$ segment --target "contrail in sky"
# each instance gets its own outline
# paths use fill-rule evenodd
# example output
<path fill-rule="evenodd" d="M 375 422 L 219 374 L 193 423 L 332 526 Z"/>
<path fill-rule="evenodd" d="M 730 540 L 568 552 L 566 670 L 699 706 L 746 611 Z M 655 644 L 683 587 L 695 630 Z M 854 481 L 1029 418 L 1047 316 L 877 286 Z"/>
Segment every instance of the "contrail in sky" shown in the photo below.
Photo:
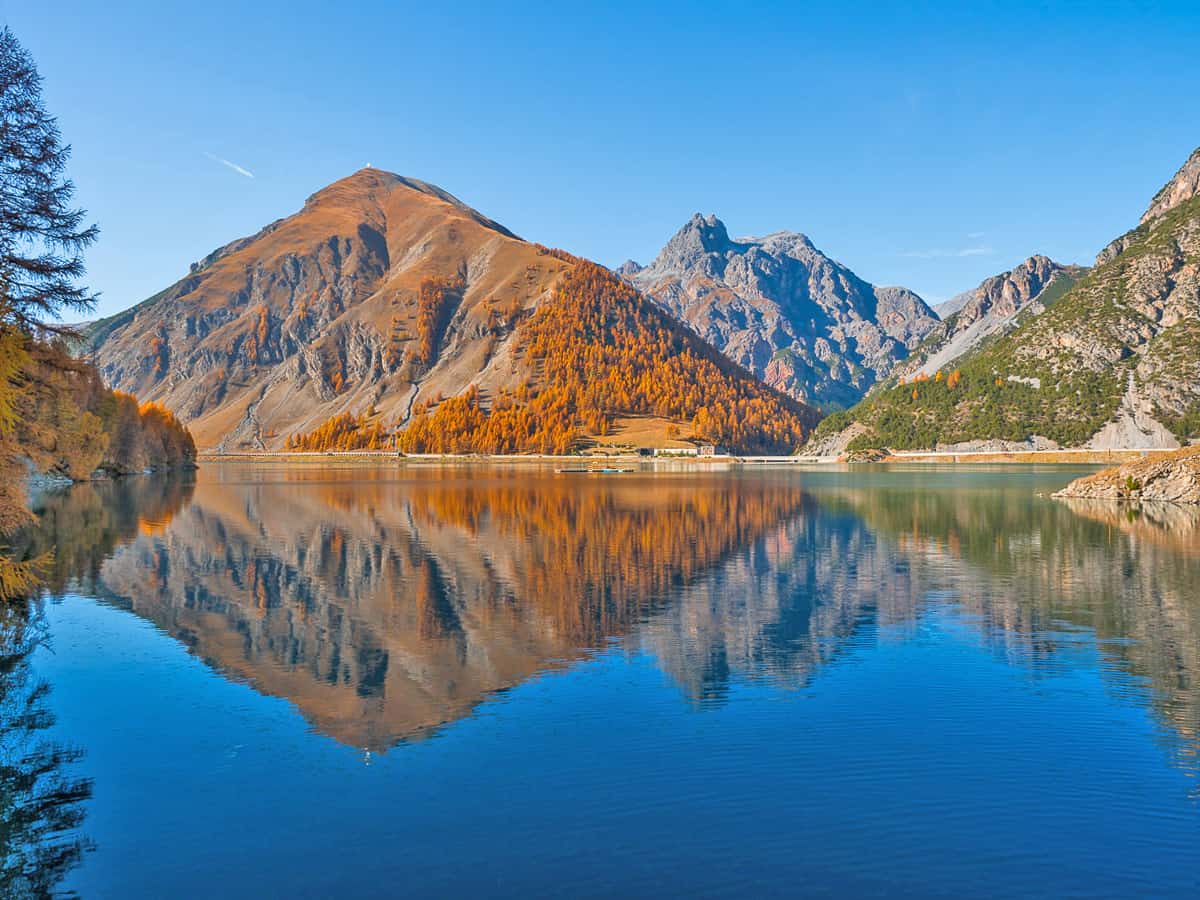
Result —
<path fill-rule="evenodd" d="M 211 160 L 215 161 L 227 167 L 240 175 L 253 179 L 255 177 L 253 173 L 247 169 L 231 161 L 206 152 L 205 156 Z"/>

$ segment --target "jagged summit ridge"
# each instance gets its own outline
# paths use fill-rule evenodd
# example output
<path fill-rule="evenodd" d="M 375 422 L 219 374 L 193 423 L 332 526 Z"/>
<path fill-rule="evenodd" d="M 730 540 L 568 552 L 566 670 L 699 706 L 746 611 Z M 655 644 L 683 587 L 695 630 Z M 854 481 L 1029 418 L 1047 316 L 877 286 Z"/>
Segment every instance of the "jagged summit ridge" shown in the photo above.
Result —
<path fill-rule="evenodd" d="M 876 288 L 821 252 L 804 233 L 780 230 L 761 237 L 730 238 L 727 228 L 717 216 L 696 213 L 678 230 L 650 266 L 621 273 L 733 360 L 797 399 L 836 408 L 855 402 L 879 378 L 884 376 L 938 322 L 930 309 L 917 295 L 903 288 Z"/>
<path fill-rule="evenodd" d="M 704 216 L 697 212 L 674 234 L 648 268 L 661 275 L 682 274 L 704 263 L 720 268 L 720 263 L 735 246 L 730 239 L 725 225 L 714 215 Z"/>
<path fill-rule="evenodd" d="M 945 313 L 942 321 L 927 337 L 908 360 L 896 368 L 896 374 L 905 377 L 920 375 L 931 377 L 941 370 L 950 368 L 954 361 L 978 346 L 986 339 L 1014 326 L 1019 314 L 1036 314 L 1044 310 L 1043 299 L 1049 287 L 1064 278 L 1073 282 L 1083 271 L 1079 266 L 1066 266 L 1037 253 L 1011 269 L 988 278 L 975 288 L 956 296 L 954 309 Z"/>

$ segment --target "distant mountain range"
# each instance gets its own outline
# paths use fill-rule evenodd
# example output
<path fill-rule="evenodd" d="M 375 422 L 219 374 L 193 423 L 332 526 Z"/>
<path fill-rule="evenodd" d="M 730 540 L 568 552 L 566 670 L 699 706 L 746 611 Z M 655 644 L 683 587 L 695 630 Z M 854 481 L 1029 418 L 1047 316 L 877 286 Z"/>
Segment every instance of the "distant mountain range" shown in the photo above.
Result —
<path fill-rule="evenodd" d="M 631 260 L 616 270 L 726 355 L 772 386 L 796 398 L 827 410 L 853 405 L 938 325 L 938 318 L 918 295 L 901 287 L 875 287 L 817 249 L 803 233 L 779 232 L 760 238 L 730 239 L 724 224 L 714 216 L 696 214 L 673 236 L 653 262 L 644 268 Z"/>
<path fill-rule="evenodd" d="M 525 241 L 433 185 L 368 168 L 313 194 L 298 213 L 212 252 L 179 281 L 130 310 L 93 325 L 87 335 L 104 376 L 114 387 L 166 403 L 189 424 L 202 450 L 282 449 L 300 441 L 306 449 L 398 446 L 411 451 L 561 452 L 597 441 L 662 445 L 689 438 L 745 451 L 790 452 L 817 421 L 814 411 L 755 380 L 600 266 Z"/>
<path fill-rule="evenodd" d="M 1153 198 L 1138 226 L 1107 245 L 1090 271 L 1060 266 L 1040 256 L 980 286 L 914 356 L 914 362 L 852 409 L 826 419 L 809 447 L 820 452 L 839 452 L 848 448 L 1014 447 L 1169 448 L 1200 439 L 1200 149 Z"/>

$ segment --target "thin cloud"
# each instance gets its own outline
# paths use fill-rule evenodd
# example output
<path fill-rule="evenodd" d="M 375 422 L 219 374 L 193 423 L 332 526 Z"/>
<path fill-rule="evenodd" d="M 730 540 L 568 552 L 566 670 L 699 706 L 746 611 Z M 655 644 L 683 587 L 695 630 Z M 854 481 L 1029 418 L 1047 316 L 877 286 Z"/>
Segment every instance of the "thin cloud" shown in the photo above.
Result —
<path fill-rule="evenodd" d="M 979 231 L 971 232 L 966 235 L 969 240 L 977 240 L 985 236 L 985 232 Z"/>
<path fill-rule="evenodd" d="M 955 250 L 935 249 L 900 252 L 899 256 L 907 258 L 926 259 L 951 258 L 960 258 L 992 255 L 995 251 L 991 246 L 971 246 Z"/>
<path fill-rule="evenodd" d="M 247 169 L 229 160 L 217 156 L 211 153 L 206 152 L 204 155 L 209 159 L 218 163 L 247 178 L 254 179 L 255 177 L 253 173 Z"/>

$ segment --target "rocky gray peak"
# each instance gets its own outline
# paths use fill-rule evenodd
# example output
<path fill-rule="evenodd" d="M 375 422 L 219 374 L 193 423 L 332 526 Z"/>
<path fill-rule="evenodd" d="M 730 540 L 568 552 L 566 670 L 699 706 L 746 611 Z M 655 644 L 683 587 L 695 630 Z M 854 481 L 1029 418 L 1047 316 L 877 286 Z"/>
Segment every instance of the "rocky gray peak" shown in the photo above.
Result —
<path fill-rule="evenodd" d="M 798 232 L 778 231 L 759 238 L 750 237 L 741 239 L 743 243 L 760 245 L 769 252 L 781 252 L 799 259 L 811 254 L 823 255 L 815 247 L 807 235 Z"/>
<path fill-rule="evenodd" d="M 985 317 L 1003 319 L 1013 316 L 1041 294 L 1054 279 L 1069 269 L 1075 271 L 1077 267 L 1068 267 L 1054 261 L 1043 255 L 1033 255 L 1012 269 L 987 278 L 975 289 L 956 296 L 940 308 L 949 335 L 963 331 Z M 954 308 L 946 311 L 950 304 L 955 304 Z"/>
<path fill-rule="evenodd" d="M 985 279 L 977 288 L 959 295 L 942 305 L 943 320 L 930 334 L 917 353 L 896 368 L 896 373 L 905 377 L 918 374 L 933 376 L 937 371 L 948 367 L 965 354 L 978 348 L 985 339 L 1014 327 L 1019 313 L 1027 309 L 1037 312 L 1042 309 L 1037 304 L 1047 287 L 1059 277 L 1076 276 L 1083 270 L 1077 266 L 1064 266 L 1042 255 L 1034 255 L 1010 270 Z M 955 306 L 950 312 L 945 311 L 952 302 Z"/>
<path fill-rule="evenodd" d="M 644 267 L 633 259 L 627 259 L 613 271 L 618 275 L 625 278 L 629 278 L 642 271 Z"/>
<path fill-rule="evenodd" d="M 714 256 L 720 258 L 737 246 L 730 239 L 725 225 L 715 215 L 703 216 L 696 212 L 683 227 L 671 238 L 655 260 L 645 271 L 654 270 L 658 275 L 678 274 L 696 267 L 707 257 Z"/>
<path fill-rule="evenodd" d="M 891 337 L 910 349 L 930 332 L 936 323 L 936 317 L 923 299 L 913 291 L 900 286 L 884 286 L 873 289 L 877 304 L 875 318 L 881 328 Z"/>
<path fill-rule="evenodd" d="M 1197 148 L 1175 175 L 1155 196 L 1139 222 L 1143 224 L 1166 213 L 1175 207 L 1200 194 L 1200 148 Z"/>
<path fill-rule="evenodd" d="M 670 241 L 651 265 L 629 277 L 636 286 L 737 363 L 795 398 L 832 408 L 854 404 L 876 380 L 887 374 L 939 322 L 919 296 L 902 288 L 877 288 L 817 249 L 805 234 L 780 230 L 762 237 L 731 238 L 717 217 L 696 214 Z"/>

